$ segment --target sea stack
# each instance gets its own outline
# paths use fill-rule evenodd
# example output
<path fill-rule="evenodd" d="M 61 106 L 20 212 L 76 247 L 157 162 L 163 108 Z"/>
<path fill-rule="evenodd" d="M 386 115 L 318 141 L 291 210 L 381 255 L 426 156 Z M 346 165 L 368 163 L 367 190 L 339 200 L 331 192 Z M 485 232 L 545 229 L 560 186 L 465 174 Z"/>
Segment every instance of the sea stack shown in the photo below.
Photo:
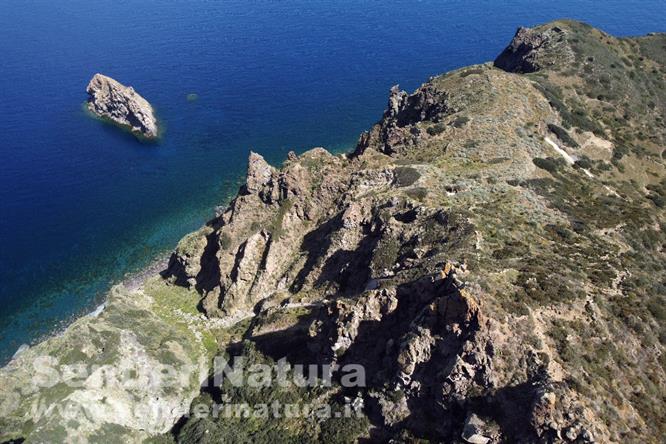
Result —
<path fill-rule="evenodd" d="M 130 86 L 125 86 L 112 78 L 98 73 L 94 75 L 87 87 L 88 99 L 87 107 L 93 113 L 101 118 L 108 119 L 118 125 L 129 129 L 136 137 L 147 139 L 156 139 L 158 135 L 158 126 L 153 109 L 149 102 L 140 95 Z"/>

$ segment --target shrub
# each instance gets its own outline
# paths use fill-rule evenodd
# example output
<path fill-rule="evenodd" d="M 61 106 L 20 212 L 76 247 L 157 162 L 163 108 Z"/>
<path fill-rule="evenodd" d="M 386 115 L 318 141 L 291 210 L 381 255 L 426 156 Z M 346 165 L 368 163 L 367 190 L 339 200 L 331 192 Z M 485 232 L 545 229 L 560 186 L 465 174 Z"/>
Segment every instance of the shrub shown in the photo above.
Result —
<path fill-rule="evenodd" d="M 666 200 L 661 196 L 653 193 L 649 193 L 648 198 L 659 208 L 664 208 L 666 205 Z"/>
<path fill-rule="evenodd" d="M 568 106 L 564 102 L 561 89 L 545 81 L 535 85 L 545 96 L 552 108 L 559 112 L 563 124 L 566 128 L 577 127 L 585 131 L 590 131 L 599 136 L 604 134 L 603 129 L 595 122 L 589 119 L 583 110 L 577 109 L 572 112 Z"/>
<path fill-rule="evenodd" d="M 396 167 L 394 171 L 395 182 L 398 187 L 405 187 L 413 185 L 420 177 L 420 173 L 415 169 L 411 167 Z"/>
<path fill-rule="evenodd" d="M 440 123 L 438 123 L 431 126 L 429 126 L 426 130 L 429 135 L 434 136 L 440 134 L 445 131 L 446 128 L 444 124 Z"/>
<path fill-rule="evenodd" d="M 575 166 L 582 168 L 589 169 L 593 167 L 592 160 L 587 157 L 583 157 L 581 158 L 575 162 Z"/>
<path fill-rule="evenodd" d="M 625 146 L 616 145 L 613 150 L 612 160 L 614 163 L 622 159 L 625 155 L 629 153 L 629 149 Z"/>
<path fill-rule="evenodd" d="M 278 239 L 283 235 L 283 229 L 282 225 L 284 217 L 291 208 L 294 203 L 289 200 L 285 200 L 281 202 L 281 203 L 277 213 L 270 227 L 270 231 L 273 238 Z"/>
<path fill-rule="evenodd" d="M 530 264 L 525 265 L 521 270 L 515 283 L 519 288 L 518 292 L 522 300 L 529 301 L 535 304 L 546 304 L 562 302 L 570 302 L 581 297 L 583 293 L 577 286 L 564 276 L 552 272 L 550 265 L 545 258 L 536 258 L 542 263 Z"/>
<path fill-rule="evenodd" d="M 389 238 L 379 243 L 379 244 L 375 251 L 373 259 L 373 265 L 376 270 L 382 270 L 386 269 L 389 270 L 396 264 L 400 249 L 400 244 L 395 238 Z"/>
<path fill-rule="evenodd" d="M 230 236 L 226 233 L 222 233 L 220 237 L 220 244 L 223 249 L 229 249 L 231 245 L 232 240 Z"/>
<path fill-rule="evenodd" d="M 662 297 L 655 295 L 650 300 L 647 305 L 648 309 L 652 315 L 657 321 L 662 322 L 666 321 L 666 308 L 664 305 L 664 301 Z"/>
<path fill-rule="evenodd" d="M 357 417 L 353 416 L 348 418 L 342 417 L 338 418 L 332 417 L 321 424 L 321 430 L 318 442 L 334 444 L 340 444 L 358 442 L 360 436 L 366 433 L 370 425 L 368 419 L 364 416 Z"/>
<path fill-rule="evenodd" d="M 452 122 L 452 126 L 456 127 L 454 128 L 459 128 L 463 127 L 466 123 L 468 123 L 470 119 L 466 116 L 459 116 Z"/>
<path fill-rule="evenodd" d="M 574 148 L 578 148 L 579 144 L 572 138 L 566 130 L 554 124 L 548 124 L 548 129 L 552 132 L 564 143 L 568 146 Z"/>
<path fill-rule="evenodd" d="M 559 161 L 548 156 L 548 158 L 537 158 L 533 159 L 533 163 L 539 168 L 543 169 L 551 173 L 555 173 L 558 169 L 560 165 Z"/>

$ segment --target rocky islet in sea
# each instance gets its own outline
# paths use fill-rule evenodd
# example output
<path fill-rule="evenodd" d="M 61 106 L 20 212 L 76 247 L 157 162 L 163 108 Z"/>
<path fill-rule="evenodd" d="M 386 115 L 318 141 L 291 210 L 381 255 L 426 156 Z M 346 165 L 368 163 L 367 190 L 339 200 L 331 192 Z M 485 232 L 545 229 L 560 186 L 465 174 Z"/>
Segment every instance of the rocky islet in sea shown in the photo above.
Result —
<path fill-rule="evenodd" d="M 148 101 L 135 91 L 133 87 L 124 85 L 112 78 L 98 73 L 93 76 L 87 87 L 88 98 L 87 109 L 97 116 L 112 122 L 117 125 L 128 129 L 137 137 L 149 140 L 153 140 L 159 137 L 158 121 L 155 116 L 154 109 Z"/>

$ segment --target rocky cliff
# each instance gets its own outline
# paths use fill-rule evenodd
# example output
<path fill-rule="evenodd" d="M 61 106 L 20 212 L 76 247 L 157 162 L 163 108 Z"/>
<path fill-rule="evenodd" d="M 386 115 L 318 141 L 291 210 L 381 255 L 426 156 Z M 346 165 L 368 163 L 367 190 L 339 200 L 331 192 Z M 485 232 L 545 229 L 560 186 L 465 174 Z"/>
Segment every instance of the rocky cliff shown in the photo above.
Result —
<path fill-rule="evenodd" d="M 362 414 L 351 418 L 300 418 L 187 417 L 158 439 L 167 442 L 415 442 L 660 442 L 666 432 L 664 367 L 665 229 L 666 35 L 618 39 L 578 22 L 562 21 L 520 31 L 495 63 L 471 66 L 432 78 L 411 94 L 393 87 L 382 119 L 362 136 L 350 155 L 333 155 L 321 148 L 290 156 L 279 169 L 270 165 L 258 154 L 250 153 L 246 183 L 224 212 L 180 242 L 158 284 L 184 306 L 194 295 L 203 316 L 189 324 L 211 351 L 252 362 L 273 363 L 285 357 L 290 364 L 363 364 L 368 384 L 350 388 L 335 380 L 332 387 L 309 389 L 205 387 L 193 402 L 197 405 L 273 401 L 352 406 Z M 29 415 L 11 421 L 15 436 L 30 436 L 30 427 L 17 428 Z"/>
<path fill-rule="evenodd" d="M 178 247 L 167 272 L 174 283 L 197 289 L 202 296 L 202 308 L 211 318 L 245 311 L 256 313 L 242 338 L 270 359 L 286 356 L 293 362 L 362 363 L 371 375 L 367 389 L 336 393 L 349 399 L 362 399 L 369 425 L 345 436 L 402 442 L 418 438 L 446 442 L 658 442 L 663 433 L 664 361 L 663 357 L 664 239 L 664 35 L 619 40 L 582 23 L 562 21 L 531 29 L 522 28 L 494 64 L 471 66 L 431 79 L 411 95 L 394 86 L 382 119 L 362 137 L 351 156 L 333 156 L 320 149 L 291 156 L 280 170 L 269 166 L 257 153 L 250 156 L 247 183 L 225 213 Z M 179 432 L 180 440 L 212 441 L 230 436 L 226 423 L 190 420 Z M 270 440 L 286 424 L 273 421 L 264 425 L 270 431 L 244 438 Z M 309 308 L 296 317 L 281 309 L 297 303 Z M 321 440 L 330 440 L 325 422 L 317 428 Z"/>
<path fill-rule="evenodd" d="M 101 118 L 106 119 L 122 127 L 128 128 L 132 133 L 146 139 L 154 139 L 158 137 L 158 125 L 152 106 L 130 86 L 126 86 L 107 76 L 100 74 L 95 74 L 87 86 L 88 99 L 87 106 L 90 111 Z"/>

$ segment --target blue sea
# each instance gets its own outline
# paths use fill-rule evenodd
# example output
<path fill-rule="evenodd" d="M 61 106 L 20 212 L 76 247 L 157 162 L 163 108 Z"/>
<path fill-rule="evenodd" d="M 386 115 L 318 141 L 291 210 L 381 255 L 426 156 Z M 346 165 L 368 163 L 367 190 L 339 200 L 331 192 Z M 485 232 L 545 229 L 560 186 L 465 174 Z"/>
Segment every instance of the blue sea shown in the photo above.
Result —
<path fill-rule="evenodd" d="M 561 17 L 579 18 L 616 35 L 633 35 L 666 30 L 666 3 L 662 0 L 635 1 L 457 0 L 388 1 L 240 0 L 140 0 L 2 0 L 0 7 L 0 363 L 7 361 L 21 344 L 35 342 L 100 303 L 109 287 L 168 253 L 180 238 L 212 217 L 214 206 L 226 203 L 237 190 L 250 148 L 263 154 L 269 161 L 279 165 L 290 149 L 299 152 L 318 145 L 339 151 L 351 149 L 359 134 L 380 117 L 392 84 L 411 91 L 430 76 L 462 66 L 492 60 L 510 40 L 518 25 L 530 26 Z M 153 104 L 166 131 L 160 144 L 141 144 L 130 135 L 91 118 L 83 111 L 86 84 L 96 71 L 133 86 Z M 188 94 L 197 94 L 198 100 L 187 100 Z"/>

